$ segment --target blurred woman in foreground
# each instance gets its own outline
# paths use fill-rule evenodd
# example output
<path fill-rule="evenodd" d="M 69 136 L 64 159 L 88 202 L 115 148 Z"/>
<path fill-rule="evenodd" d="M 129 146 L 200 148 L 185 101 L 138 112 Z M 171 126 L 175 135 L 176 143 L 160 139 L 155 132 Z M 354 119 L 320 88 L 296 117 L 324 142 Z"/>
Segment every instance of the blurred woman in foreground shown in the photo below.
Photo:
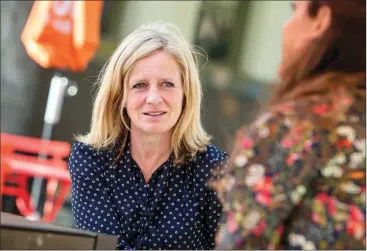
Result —
<path fill-rule="evenodd" d="M 365 27 L 366 17 L 365 0 L 347 0 L 329 1 L 293 1 L 294 13 L 283 29 L 283 55 L 278 74 L 282 82 L 269 105 L 266 109 L 239 140 L 231 157 L 233 164 L 230 173 L 224 172 L 219 180 L 211 184 L 217 190 L 224 205 L 221 228 L 216 237 L 217 249 L 366 249 L 365 238 L 365 179 L 366 167 L 365 147 L 366 127 L 365 78 L 366 32 Z"/>

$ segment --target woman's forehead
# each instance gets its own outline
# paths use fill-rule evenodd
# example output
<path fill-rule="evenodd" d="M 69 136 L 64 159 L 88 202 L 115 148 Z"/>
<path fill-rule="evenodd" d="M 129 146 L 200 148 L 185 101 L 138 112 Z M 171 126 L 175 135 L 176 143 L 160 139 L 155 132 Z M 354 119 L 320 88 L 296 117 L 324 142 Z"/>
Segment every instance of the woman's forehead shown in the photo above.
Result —
<path fill-rule="evenodd" d="M 163 77 L 167 78 L 171 78 L 173 79 L 179 77 L 181 73 L 181 70 L 175 58 L 170 54 L 166 52 L 158 52 L 143 58 L 136 62 L 133 67 L 130 75 L 132 79 L 139 78 Z"/>

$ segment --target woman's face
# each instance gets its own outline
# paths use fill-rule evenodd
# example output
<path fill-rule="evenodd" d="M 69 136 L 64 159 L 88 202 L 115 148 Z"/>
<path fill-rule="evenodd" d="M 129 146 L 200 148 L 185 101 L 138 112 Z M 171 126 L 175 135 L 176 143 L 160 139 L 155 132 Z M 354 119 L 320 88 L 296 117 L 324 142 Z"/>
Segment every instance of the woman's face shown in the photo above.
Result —
<path fill-rule="evenodd" d="M 327 21 L 328 16 L 324 9 L 314 17 L 309 16 L 309 9 L 310 1 L 292 1 L 293 13 L 289 20 L 284 24 L 282 34 L 282 55 L 281 62 L 278 69 L 278 75 L 283 81 L 289 73 L 302 59 L 306 54 L 312 43 L 325 32 L 328 20 Z"/>
<path fill-rule="evenodd" d="M 181 114 L 183 105 L 183 86 L 180 68 L 173 56 L 167 52 L 163 51 L 158 51 L 138 61 L 132 69 L 127 85 L 127 94 L 126 109 L 131 122 L 131 130 L 137 131 L 141 133 L 155 135 L 170 134 L 172 131 Z"/>

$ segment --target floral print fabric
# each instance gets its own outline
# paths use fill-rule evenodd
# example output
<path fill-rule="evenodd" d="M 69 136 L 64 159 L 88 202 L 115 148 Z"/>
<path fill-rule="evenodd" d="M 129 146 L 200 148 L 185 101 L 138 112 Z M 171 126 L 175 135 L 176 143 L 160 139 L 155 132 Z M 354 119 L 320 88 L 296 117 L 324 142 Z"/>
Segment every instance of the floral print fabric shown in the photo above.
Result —
<path fill-rule="evenodd" d="M 213 188 L 217 191 L 224 207 L 220 229 L 216 237 L 217 249 L 366 249 L 365 230 L 365 220 L 366 216 L 365 197 L 366 152 L 365 99 L 354 98 L 346 92 L 342 92 L 321 101 L 309 99 L 281 105 L 270 112 L 263 114 L 238 142 L 231 159 L 232 165 L 229 171 L 221 170 L 220 178 L 212 183 Z"/>

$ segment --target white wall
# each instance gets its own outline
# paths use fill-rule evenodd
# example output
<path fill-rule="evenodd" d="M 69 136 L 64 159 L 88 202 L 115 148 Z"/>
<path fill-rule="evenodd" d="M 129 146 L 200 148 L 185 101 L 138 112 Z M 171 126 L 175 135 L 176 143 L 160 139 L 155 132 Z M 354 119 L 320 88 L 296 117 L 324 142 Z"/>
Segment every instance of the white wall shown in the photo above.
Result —
<path fill-rule="evenodd" d="M 249 8 L 250 8 L 244 32 L 241 53 L 241 58 L 239 68 L 242 73 L 258 80 L 268 82 L 276 79 L 278 65 L 280 61 L 281 53 L 281 32 L 283 24 L 290 16 L 292 12 L 291 5 L 291 1 L 251 1 Z"/>
<path fill-rule="evenodd" d="M 246 19 L 241 48 L 240 62 L 237 69 L 244 74 L 261 81 L 269 82 L 275 79 L 277 74 L 277 68 L 280 60 L 281 52 L 281 32 L 283 24 L 290 16 L 292 12 L 291 5 L 291 1 L 248 1 L 249 7 L 248 16 L 244 17 Z M 121 6 L 121 10 L 118 17 L 115 21 L 114 36 L 122 39 L 139 25 L 158 20 L 168 21 L 177 25 L 189 41 L 193 42 L 197 24 L 199 12 L 202 1 L 124 1 Z M 110 49 L 115 47 L 114 42 Z"/>
<path fill-rule="evenodd" d="M 153 21 L 160 20 L 171 22 L 178 26 L 186 38 L 191 42 L 193 42 L 195 29 L 201 3 L 201 1 L 127 1 L 122 5 L 124 6 L 121 14 L 120 25 L 118 29 L 120 39 L 124 37 L 140 25 Z"/>

